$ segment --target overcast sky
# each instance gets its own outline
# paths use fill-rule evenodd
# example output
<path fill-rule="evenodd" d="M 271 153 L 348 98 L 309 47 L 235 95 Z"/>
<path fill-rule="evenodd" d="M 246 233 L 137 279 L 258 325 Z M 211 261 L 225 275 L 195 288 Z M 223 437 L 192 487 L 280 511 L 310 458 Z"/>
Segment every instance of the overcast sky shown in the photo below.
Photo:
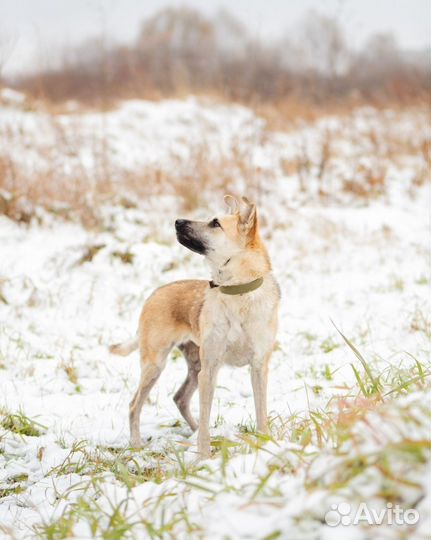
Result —
<path fill-rule="evenodd" d="M 372 32 L 393 32 L 403 48 L 410 49 L 429 47 L 431 39 L 431 0 L 230 0 L 188 0 L 184 1 L 166 0 L 0 0 L 0 58 L 7 55 L 4 74 L 13 75 L 39 66 L 65 46 L 75 45 L 84 39 L 100 35 L 104 27 L 112 40 L 122 43 L 130 42 L 136 37 L 141 21 L 164 6 L 175 5 L 193 6 L 210 15 L 221 8 L 225 8 L 243 22 L 256 37 L 262 40 L 273 39 L 286 35 L 309 9 L 315 9 L 338 18 L 345 27 L 352 46 L 360 46 Z"/>

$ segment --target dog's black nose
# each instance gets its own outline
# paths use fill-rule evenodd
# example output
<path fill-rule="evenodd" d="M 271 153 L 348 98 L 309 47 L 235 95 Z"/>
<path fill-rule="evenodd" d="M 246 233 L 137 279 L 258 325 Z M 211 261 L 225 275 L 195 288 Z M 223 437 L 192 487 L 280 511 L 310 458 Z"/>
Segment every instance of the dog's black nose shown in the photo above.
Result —
<path fill-rule="evenodd" d="M 184 227 L 184 226 L 187 222 L 187 220 L 183 219 L 177 219 L 175 222 L 175 228 L 178 230 Z"/>

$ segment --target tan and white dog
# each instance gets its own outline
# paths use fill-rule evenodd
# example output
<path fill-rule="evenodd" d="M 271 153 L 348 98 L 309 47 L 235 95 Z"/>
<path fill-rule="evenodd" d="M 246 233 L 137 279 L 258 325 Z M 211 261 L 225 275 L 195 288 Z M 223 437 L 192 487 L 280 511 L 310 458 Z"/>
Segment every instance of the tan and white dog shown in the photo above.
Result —
<path fill-rule="evenodd" d="M 274 345 L 277 326 L 277 316 L 280 294 L 278 285 L 272 274 L 270 259 L 259 235 L 256 206 L 243 197 L 239 203 L 233 196 L 226 196 L 225 200 L 230 209 L 230 214 L 207 222 L 178 219 L 175 223 L 177 240 L 188 249 L 205 256 L 211 270 L 212 281 L 200 280 L 185 280 L 173 282 L 155 290 L 145 303 L 140 318 L 137 337 L 129 342 L 111 346 L 111 352 L 126 355 L 140 347 L 141 375 L 138 389 L 130 404 L 130 429 L 132 446 L 140 446 L 140 412 L 144 402 L 165 366 L 168 354 L 177 345 L 184 355 L 188 365 L 187 378 L 174 396 L 174 400 L 184 418 L 194 432 L 198 426 L 190 412 L 190 398 L 199 387 L 199 415 L 198 452 L 203 457 L 210 455 L 210 440 L 209 425 L 211 408 L 218 370 L 224 364 L 235 366 L 250 366 L 255 405 L 257 432 L 267 432 L 267 387 L 268 365 Z"/>

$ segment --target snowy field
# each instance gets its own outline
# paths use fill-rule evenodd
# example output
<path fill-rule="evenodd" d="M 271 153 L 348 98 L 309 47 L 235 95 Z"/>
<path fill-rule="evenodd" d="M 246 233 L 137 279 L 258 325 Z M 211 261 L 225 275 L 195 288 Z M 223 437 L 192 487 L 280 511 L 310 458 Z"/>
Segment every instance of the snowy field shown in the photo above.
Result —
<path fill-rule="evenodd" d="M 418 111 L 391 112 L 363 109 L 346 118 L 324 118 L 311 125 L 292 125 L 284 132 L 272 133 L 250 109 L 197 101 L 127 102 L 105 115 L 73 112 L 55 117 L 25 107 L 19 95 L 4 93 L 0 114 L 2 156 L 8 151 L 19 175 L 52 167 L 53 159 L 64 176 L 79 162 L 90 177 L 95 164 L 92 146 L 102 122 L 117 190 L 121 191 L 121 174 L 151 167 L 185 171 L 193 149 L 205 143 L 207 160 L 230 163 L 238 147 L 254 178 L 241 176 L 237 161 L 230 171 L 232 183 L 201 189 L 195 184 L 197 208 L 186 213 L 176 192 L 152 193 L 142 201 L 126 193 L 135 204 L 106 204 L 97 209 L 98 225 L 90 229 L 38 207 L 30 224 L 20 224 L 0 214 L 0 538 L 60 538 L 242 540 L 426 539 L 431 529 L 430 400 L 430 269 L 429 206 L 431 193 L 425 157 L 416 151 L 430 134 Z M 207 461 L 196 461 L 196 435 L 192 436 L 171 399 L 186 374 L 185 363 L 176 350 L 142 411 L 141 429 L 146 445 L 139 451 L 128 448 L 128 405 L 139 378 L 138 354 L 122 359 L 108 354 L 107 345 L 133 335 L 143 301 L 155 287 L 176 279 L 209 276 L 202 259 L 176 243 L 173 222 L 178 217 L 211 217 L 223 211 L 222 190 L 226 188 L 258 201 L 263 231 L 282 292 L 278 339 L 270 369 L 269 402 L 271 438 L 255 436 L 252 393 L 247 368 L 223 368 L 219 376 L 211 420 L 214 456 Z M 74 154 L 66 154 L 55 138 L 55 124 L 80 142 Z M 356 510 L 365 502 L 370 512 L 383 513 L 382 524 L 353 523 Z M 401 524 L 387 518 L 395 506 L 413 510 Z M 330 156 L 325 156 L 326 140 L 331 140 Z M 193 400 L 194 415 L 198 414 L 197 394 Z M 338 513 L 330 505 L 345 503 Z"/>

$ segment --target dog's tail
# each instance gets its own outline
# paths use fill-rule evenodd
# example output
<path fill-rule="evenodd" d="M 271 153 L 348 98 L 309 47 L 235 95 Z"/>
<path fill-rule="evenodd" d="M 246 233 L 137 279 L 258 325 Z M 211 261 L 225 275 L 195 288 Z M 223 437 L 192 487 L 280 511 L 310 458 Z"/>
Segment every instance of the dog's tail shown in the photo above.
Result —
<path fill-rule="evenodd" d="M 109 347 L 109 351 L 110 353 L 122 356 L 126 356 L 138 348 L 138 335 L 133 338 L 123 343 L 114 344 Z"/>

